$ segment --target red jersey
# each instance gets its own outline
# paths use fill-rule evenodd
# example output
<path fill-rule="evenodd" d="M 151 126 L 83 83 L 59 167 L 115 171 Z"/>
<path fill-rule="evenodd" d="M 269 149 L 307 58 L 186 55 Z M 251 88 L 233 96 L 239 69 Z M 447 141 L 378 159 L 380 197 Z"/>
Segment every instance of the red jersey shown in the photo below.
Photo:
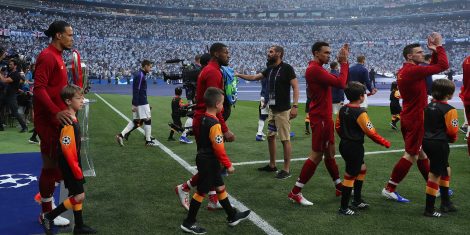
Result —
<path fill-rule="evenodd" d="M 36 65 L 34 87 L 34 106 L 33 104 L 35 126 L 42 125 L 50 125 L 52 124 L 58 128 L 59 124 L 55 117 L 57 113 L 68 108 L 60 96 L 61 91 L 67 84 L 67 70 L 62 57 L 62 52 L 57 49 L 51 44 L 40 53 L 37 58 Z"/>
<path fill-rule="evenodd" d="M 403 108 L 401 114 L 400 114 L 402 118 L 413 117 L 423 117 L 423 112 L 427 104 L 427 98 L 426 77 L 434 75 L 446 70 L 449 66 L 445 50 L 442 46 L 439 46 L 432 55 L 431 65 L 427 66 L 421 66 L 405 62 L 402 68 L 398 71 L 397 76 L 398 89 L 403 100 Z"/>
<path fill-rule="evenodd" d="M 463 95 L 463 99 L 464 105 L 470 105 L 470 56 L 468 56 L 464 61 L 462 65 L 463 71 L 463 89 L 462 91 Z"/>
<path fill-rule="evenodd" d="M 338 88 L 344 89 L 346 85 L 348 74 L 349 67 L 348 63 L 341 63 L 341 70 L 339 76 L 331 74 L 323 68 L 321 64 L 315 61 L 310 61 L 306 71 L 306 75 L 305 76 L 307 84 L 307 96 L 311 98 L 311 101 L 309 107 L 309 111 L 310 121 L 332 119 L 332 99 L 331 88 L 332 86 Z"/>
<path fill-rule="evenodd" d="M 222 74 L 220 70 L 220 66 L 216 60 L 210 60 L 207 66 L 204 67 L 198 77 L 197 82 L 196 94 L 195 99 L 196 97 L 196 103 L 195 112 L 199 116 L 205 113 L 206 107 L 204 101 L 204 94 L 208 87 L 214 87 L 218 88 L 222 90 L 224 89 L 223 79 Z M 229 130 L 222 115 L 222 113 L 218 113 L 217 117 L 221 126 L 223 134 Z"/>

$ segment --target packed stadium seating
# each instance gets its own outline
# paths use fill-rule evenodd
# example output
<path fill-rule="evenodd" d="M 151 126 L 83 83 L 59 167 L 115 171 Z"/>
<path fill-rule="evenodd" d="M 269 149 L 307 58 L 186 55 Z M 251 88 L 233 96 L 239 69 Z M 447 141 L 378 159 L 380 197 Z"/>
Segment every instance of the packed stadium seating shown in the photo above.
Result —
<path fill-rule="evenodd" d="M 406 43 L 417 42 L 424 43 L 428 34 L 433 31 L 441 32 L 446 40 L 446 44 L 452 69 L 461 72 L 460 64 L 469 51 L 469 36 L 470 22 L 467 17 L 446 16 L 451 11 L 463 10 L 451 7 L 468 6 L 467 1 L 453 1 L 446 7 L 441 3 L 442 8 L 433 8 L 437 12 L 435 17 L 424 16 L 421 20 L 407 20 L 406 15 L 412 12 L 402 11 L 397 20 L 380 21 L 387 13 L 374 11 L 365 16 L 371 19 L 365 22 L 352 19 L 346 21 L 322 20 L 316 23 L 277 24 L 275 19 L 267 22 L 253 20 L 249 15 L 244 17 L 250 22 L 223 20 L 203 22 L 177 19 L 166 19 L 161 17 L 145 18 L 138 14 L 117 15 L 112 9 L 125 8 L 126 4 L 146 4 L 157 7 L 148 0 L 128 0 L 124 1 L 100 0 L 92 1 L 75 1 L 71 3 L 52 1 L 28 1 L 33 7 L 29 9 L 14 7 L 0 9 L 0 43 L 9 45 L 16 52 L 34 58 L 47 43 L 47 39 L 40 33 L 54 20 L 62 19 L 71 23 L 76 34 L 75 47 L 79 50 L 94 74 L 108 76 L 112 74 L 128 74 L 130 70 L 137 69 L 140 59 L 149 58 L 156 62 L 157 69 L 167 71 L 176 67 L 164 63 L 165 60 L 177 58 L 190 60 L 196 54 L 205 52 L 211 43 L 217 41 L 225 42 L 230 48 L 231 56 L 231 64 L 237 71 L 253 73 L 262 69 L 265 65 L 267 48 L 273 44 L 283 45 L 286 49 L 285 60 L 294 66 L 299 76 L 303 75 L 307 63 L 311 58 L 310 46 L 317 40 L 323 40 L 331 43 L 334 50 L 338 49 L 342 43 L 350 43 L 352 52 L 350 62 L 354 64 L 356 55 L 364 54 L 367 59 L 367 66 L 381 72 L 393 73 L 402 63 L 401 49 Z M 200 6 L 190 1 L 194 8 L 211 6 L 215 9 L 219 7 L 244 6 L 257 7 L 246 0 L 231 1 L 229 5 L 224 5 L 225 1 L 213 0 L 207 6 Z M 367 7 L 373 3 L 391 7 L 389 1 L 358 0 L 347 7 L 360 6 Z M 413 9 L 419 4 L 424 4 L 426 10 L 430 1 L 404 1 L 392 1 L 395 7 L 411 4 Z M 346 1 L 329 1 L 317 0 L 316 3 L 325 9 Z M 181 7 L 184 1 L 158 1 L 160 6 Z M 289 6 L 303 6 L 311 1 L 300 0 Z M 92 4 L 113 3 L 112 7 L 98 8 Z M 283 1 L 271 1 L 276 7 L 281 8 Z M 90 12 L 100 13 L 95 15 L 89 15 Z M 398 14 L 396 10 L 391 13 Z"/>

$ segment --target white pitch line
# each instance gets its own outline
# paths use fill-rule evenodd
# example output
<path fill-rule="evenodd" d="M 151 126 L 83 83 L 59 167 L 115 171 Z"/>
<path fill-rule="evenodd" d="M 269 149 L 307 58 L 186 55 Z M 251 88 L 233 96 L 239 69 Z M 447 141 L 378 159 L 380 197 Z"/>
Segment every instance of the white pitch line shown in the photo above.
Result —
<path fill-rule="evenodd" d="M 267 234 L 272 235 L 283 235 L 279 231 L 272 226 L 253 211 L 252 210 L 248 218 L 258 227 L 262 230 Z M 176 161 L 188 171 L 193 174 L 194 174 L 198 171 L 184 160 L 164 145 L 160 141 L 155 140 L 158 145 L 158 147 L 166 153 L 172 158 Z M 127 121 L 130 122 L 131 120 L 99 95 L 96 93 L 94 94 L 100 99 L 119 115 Z M 235 198 L 229 194 L 230 201 L 234 204 L 236 208 L 240 209 L 242 211 L 248 210 L 249 208 Z M 141 127 L 137 129 L 144 135 L 144 131 Z"/>
<path fill-rule="evenodd" d="M 399 149 L 395 150 L 389 150 L 379 151 L 365 152 L 364 156 L 365 155 L 374 155 L 388 153 L 404 152 L 404 149 Z M 253 161 L 243 162 L 233 163 L 234 166 L 251 165 L 265 163 L 269 163 L 269 160 L 262 160 L 260 161 Z M 451 145 L 448 147 L 453 148 L 467 147 L 466 143 L 461 145 Z M 301 158 L 292 158 L 291 161 L 303 161 L 307 159 L 308 158 L 305 157 Z M 276 160 L 276 163 L 281 163 L 285 161 L 282 159 L 280 160 Z M 335 158 L 337 158 L 341 157 L 341 155 L 335 155 Z"/>

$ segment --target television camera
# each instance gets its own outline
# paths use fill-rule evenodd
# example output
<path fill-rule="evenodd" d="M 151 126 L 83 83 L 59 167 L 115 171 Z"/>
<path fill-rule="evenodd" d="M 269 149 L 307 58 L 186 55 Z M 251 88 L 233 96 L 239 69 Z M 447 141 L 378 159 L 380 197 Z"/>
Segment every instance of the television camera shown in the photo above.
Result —
<path fill-rule="evenodd" d="M 181 63 L 180 72 L 176 73 L 169 73 L 163 72 L 163 76 L 165 81 L 169 80 L 174 81 L 182 81 L 184 90 L 185 90 L 186 98 L 190 101 L 194 102 L 196 90 L 197 80 L 199 74 L 201 70 L 200 66 L 193 64 L 185 64 L 184 61 L 186 60 L 178 59 L 171 59 L 164 62 L 170 64 Z"/>
<path fill-rule="evenodd" d="M 6 71 L 8 67 L 8 63 L 10 59 L 15 59 L 18 63 L 18 68 L 20 68 L 23 70 L 32 63 L 32 58 L 19 54 L 12 50 L 6 50 L 5 48 L 1 47 L 0 48 L 0 56 L 4 54 L 5 52 L 5 56 L 4 58 L 0 60 L 0 69 L 1 73 Z"/>

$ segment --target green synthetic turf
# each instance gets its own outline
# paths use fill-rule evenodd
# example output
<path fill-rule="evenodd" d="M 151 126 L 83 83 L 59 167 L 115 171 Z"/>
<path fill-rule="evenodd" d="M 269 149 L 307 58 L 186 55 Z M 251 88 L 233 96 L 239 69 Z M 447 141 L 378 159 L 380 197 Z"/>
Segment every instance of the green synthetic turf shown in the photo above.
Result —
<path fill-rule="evenodd" d="M 469 188 L 470 182 L 469 159 L 465 148 L 452 148 L 450 162 L 452 169 L 451 187 L 455 193 L 452 199 L 458 208 L 458 212 L 439 219 L 422 217 L 425 200 L 425 183 L 415 165 L 398 188 L 399 193 L 411 200 L 407 205 L 385 200 L 379 193 L 388 179 L 394 165 L 403 153 L 388 153 L 366 156 L 365 161 L 368 167 L 366 179 L 363 188 L 363 197 L 371 205 L 370 209 L 352 217 L 339 216 L 337 212 L 341 198 L 336 198 L 333 184 L 323 164 L 319 166 L 314 176 L 306 185 L 303 191 L 304 196 L 315 204 L 309 208 L 290 203 L 287 196 L 300 172 L 304 161 L 294 161 L 291 165 L 292 177 L 285 180 L 276 180 L 273 173 L 260 173 L 255 169 L 265 164 L 237 166 L 235 174 L 225 178 L 228 192 L 255 212 L 283 234 L 428 234 L 432 233 L 467 234 L 470 215 Z M 124 128 L 127 122 L 91 93 L 88 97 L 97 101 L 91 105 L 90 118 L 90 149 L 97 176 L 87 178 L 86 190 L 87 198 L 84 204 L 84 221 L 102 234 L 182 234 L 179 227 L 187 212 L 181 207 L 174 192 L 174 186 L 186 180 L 192 175 L 158 147 L 144 147 L 144 136 L 136 130 L 122 148 L 117 145 L 113 136 Z M 236 142 L 226 144 L 227 152 L 233 162 L 268 160 L 267 142 L 256 142 L 255 137 L 258 121 L 258 103 L 239 101 L 227 123 L 236 136 Z M 195 165 L 196 144 L 187 145 L 166 141 L 169 131 L 167 124 L 170 119 L 170 97 L 148 97 L 152 108 L 152 134 L 162 143 L 190 164 Z M 246 221 L 233 228 L 226 226 L 224 211 L 208 212 L 204 202 L 198 215 L 198 222 L 212 234 L 262 234 L 261 230 L 250 221 Z M 392 141 L 392 149 L 402 149 L 403 145 L 401 134 L 389 128 L 390 115 L 387 107 L 369 107 L 369 115 L 379 134 Z M 292 140 L 292 158 L 306 157 L 310 149 L 310 137 L 304 134 L 304 114 L 302 106 L 297 118 L 292 121 L 292 129 L 296 135 Z M 101 95 L 112 105 L 127 116 L 131 117 L 130 96 L 116 95 Z M 366 139 L 365 152 L 387 150 Z M 342 176 L 344 171 L 344 160 L 337 158 Z M 278 142 L 278 159 L 282 159 L 282 145 Z M 463 135 L 459 134 L 458 144 L 464 144 Z M 438 198 L 436 206 L 441 204 Z M 26 144 L 17 142 L 22 146 Z M 5 138 L 1 133 L 0 138 Z"/>
<path fill-rule="evenodd" d="M 39 144 L 30 144 L 28 141 L 32 134 L 28 132 L 24 133 L 19 133 L 20 130 L 18 122 L 15 119 L 13 126 L 7 125 L 4 129 L 4 131 L 0 131 L 0 154 L 5 153 L 11 153 L 34 152 L 40 152 Z M 34 124 L 30 123 L 28 125 L 29 130 L 32 130 Z"/>

